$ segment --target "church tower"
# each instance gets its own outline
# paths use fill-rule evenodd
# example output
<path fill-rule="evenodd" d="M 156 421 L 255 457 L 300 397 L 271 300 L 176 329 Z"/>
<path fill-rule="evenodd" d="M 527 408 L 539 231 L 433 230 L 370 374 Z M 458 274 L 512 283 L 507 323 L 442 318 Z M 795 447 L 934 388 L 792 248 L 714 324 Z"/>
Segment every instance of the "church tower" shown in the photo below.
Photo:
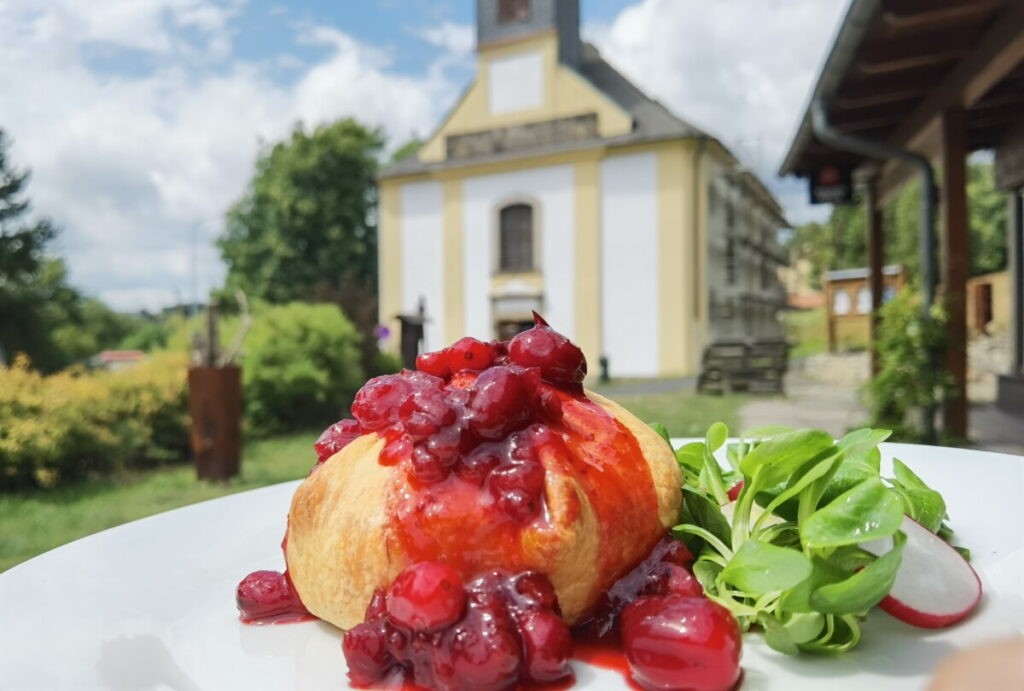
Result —
<path fill-rule="evenodd" d="M 558 56 L 561 63 L 574 67 L 578 66 L 581 60 L 581 44 L 579 30 L 579 0 L 477 0 L 477 40 L 478 50 L 486 50 L 489 46 L 502 45 L 539 34 L 554 32 L 558 38 Z"/>

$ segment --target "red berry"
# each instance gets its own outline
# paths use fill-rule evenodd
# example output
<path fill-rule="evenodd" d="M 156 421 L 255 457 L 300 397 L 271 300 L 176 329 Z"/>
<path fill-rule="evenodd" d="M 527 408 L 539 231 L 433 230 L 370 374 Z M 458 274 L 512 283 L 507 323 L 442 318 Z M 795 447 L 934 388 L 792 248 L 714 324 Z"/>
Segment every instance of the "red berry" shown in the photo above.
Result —
<path fill-rule="evenodd" d="M 623 645 L 634 678 L 644 689 L 691 689 L 695 691 L 727 691 L 736 684 L 740 673 L 741 636 L 736 621 L 724 607 L 707 599 L 670 595 L 662 597 L 645 597 L 639 599 L 623 611 L 621 629 Z"/>
<path fill-rule="evenodd" d="M 501 493 L 497 498 L 497 505 L 500 510 L 513 520 L 519 523 L 526 523 L 536 515 L 540 507 L 537 499 L 521 489 L 513 489 Z"/>
<path fill-rule="evenodd" d="M 449 366 L 449 351 L 446 349 L 444 350 L 426 353 L 419 355 L 416 359 L 416 367 L 418 371 L 427 373 L 446 380 L 451 374 L 451 370 Z"/>
<path fill-rule="evenodd" d="M 648 582 L 643 591 L 643 595 L 680 595 L 688 597 L 704 597 L 703 588 L 690 571 L 682 566 L 668 562 L 662 562 L 655 565 L 648 577 Z"/>
<path fill-rule="evenodd" d="M 367 382 L 357 394 L 351 408 L 353 415 L 362 427 L 368 431 L 379 431 L 391 426 L 397 420 L 398 408 L 412 389 L 409 381 L 400 374 L 377 377 Z"/>
<path fill-rule="evenodd" d="M 492 470 L 499 465 L 500 459 L 496 453 L 486 447 L 478 447 L 465 458 L 456 468 L 456 472 L 463 480 L 482 487 Z"/>
<path fill-rule="evenodd" d="M 362 435 L 362 430 L 358 422 L 346 418 L 330 426 L 323 432 L 314 444 L 314 448 L 318 458 L 317 465 L 322 463 L 346 446 L 352 441 Z"/>
<path fill-rule="evenodd" d="M 426 446 L 416 446 L 413 450 L 411 460 L 412 472 L 419 481 L 426 484 L 433 484 L 445 479 L 448 475 L 448 469 L 437 456 L 432 453 Z"/>
<path fill-rule="evenodd" d="M 412 439 L 418 441 L 429 437 L 437 433 L 440 428 L 455 421 L 456 413 L 448 404 L 443 389 L 439 386 L 414 390 L 400 405 L 398 413 L 403 426 Z"/>
<path fill-rule="evenodd" d="M 305 609 L 286 575 L 275 571 L 262 570 L 251 573 L 240 582 L 236 590 L 236 604 L 243 620 L 256 620 L 272 618 L 287 614 L 304 613 Z"/>
<path fill-rule="evenodd" d="M 408 435 L 399 433 L 390 433 L 387 439 L 387 442 L 379 454 L 378 461 L 381 466 L 390 466 L 395 465 L 411 455 L 413 447 L 412 442 Z"/>
<path fill-rule="evenodd" d="M 470 691 L 497 691 L 511 687 L 519 677 L 521 662 L 521 645 L 506 614 L 500 609 L 489 611 L 474 607 L 467 611 L 467 616 L 445 634 L 444 642 L 437 652 L 434 662 L 434 677 L 440 688 Z"/>
<path fill-rule="evenodd" d="M 466 370 L 481 371 L 490 367 L 496 354 L 496 349 L 489 343 L 483 342 L 471 337 L 464 337 L 447 349 L 448 357 L 448 364 L 451 371 L 455 373 Z"/>
<path fill-rule="evenodd" d="M 342 648 L 348 667 L 348 676 L 352 683 L 358 686 L 367 686 L 382 679 L 388 672 L 394 661 L 388 650 L 387 640 L 384 622 L 378 621 L 370 623 L 361 623 L 344 634 Z"/>
<path fill-rule="evenodd" d="M 392 623 L 414 631 L 431 631 L 445 627 L 455 622 L 462 616 L 466 601 L 466 596 L 459 573 L 450 566 L 432 562 L 420 562 L 409 567 L 400 573 L 388 591 L 387 610 Z"/>
<path fill-rule="evenodd" d="M 587 370 L 586 362 L 582 350 L 565 337 L 547 326 L 540 325 L 516 335 L 509 344 L 509 355 L 512 363 L 525 367 L 538 367 L 545 380 L 560 384 L 579 384 L 584 380 Z"/>
<path fill-rule="evenodd" d="M 570 674 L 569 661 L 572 651 L 572 638 L 568 627 L 562 619 L 550 611 L 540 610 L 526 611 L 516 619 L 523 644 L 525 668 L 525 675 L 528 680 L 536 682 L 551 682 L 562 678 Z"/>
<path fill-rule="evenodd" d="M 493 471 L 490 476 L 489 489 L 496 499 L 502 494 L 515 490 L 521 490 L 531 497 L 539 497 L 544 487 L 545 471 L 544 466 L 536 462 L 518 463 L 504 466 Z"/>
<path fill-rule="evenodd" d="M 510 432 L 523 427 L 530 415 L 528 392 L 519 373 L 508 366 L 490 368 L 481 374 L 473 385 L 467 405 L 467 423 L 470 429 L 483 439 L 492 440 L 504 439 Z"/>
<path fill-rule="evenodd" d="M 514 576 L 511 580 L 511 585 L 516 598 L 521 606 L 529 608 L 537 607 L 554 611 L 558 611 L 558 603 L 555 591 L 548 578 L 536 571 L 527 571 Z"/>

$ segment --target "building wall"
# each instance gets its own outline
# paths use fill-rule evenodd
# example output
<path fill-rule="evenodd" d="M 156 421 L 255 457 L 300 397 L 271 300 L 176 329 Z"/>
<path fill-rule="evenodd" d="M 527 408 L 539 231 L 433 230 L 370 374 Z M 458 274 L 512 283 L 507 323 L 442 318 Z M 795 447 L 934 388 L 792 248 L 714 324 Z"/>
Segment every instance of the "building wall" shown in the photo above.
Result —
<path fill-rule="evenodd" d="M 424 346 L 426 350 L 435 350 L 445 346 L 444 329 L 445 317 L 443 287 L 444 252 L 443 247 L 443 214 L 442 183 L 435 181 L 425 181 L 402 185 L 400 197 L 400 239 L 402 250 L 400 257 L 402 281 L 401 286 L 401 311 L 406 314 L 415 314 L 421 302 L 427 308 L 430 318 L 424 329 Z"/>
<path fill-rule="evenodd" d="M 558 59 L 558 38 L 556 33 L 550 32 L 504 45 L 482 47 L 478 52 L 476 78 L 444 122 L 419 151 L 419 156 L 422 161 L 435 162 L 446 160 L 446 136 L 593 113 L 597 114 L 597 131 L 603 138 L 629 133 L 632 128 L 632 119 L 629 114 L 573 70 L 561 64 Z M 492 111 L 492 96 L 509 91 L 499 84 L 492 84 L 492 76 L 499 73 L 511 63 L 525 70 L 532 59 L 540 64 L 539 86 L 540 92 L 533 106 L 521 109 Z M 532 75 L 527 81 L 534 82 Z"/>
<path fill-rule="evenodd" d="M 708 248 L 707 275 L 710 337 L 711 341 L 782 338 L 782 331 L 777 312 L 785 306 L 785 289 L 777 273 L 783 253 L 778 243 L 778 234 L 783 224 L 777 213 L 765 206 L 743 175 L 732 173 L 732 167 L 721 161 L 713 161 L 705 188 L 708 198 Z"/>
<path fill-rule="evenodd" d="M 613 156 L 602 161 L 600 167 L 601 197 L 601 353 L 609 359 L 611 376 L 655 376 L 661 371 L 659 356 L 660 333 L 659 308 L 662 297 L 659 290 L 658 175 L 658 156 L 654 153 L 639 153 L 631 155 Z"/>
<path fill-rule="evenodd" d="M 530 276 L 524 276 L 516 283 L 495 280 L 497 273 L 497 211 L 508 203 L 525 202 L 534 206 L 534 241 L 537 254 L 537 272 L 543 282 L 543 302 L 540 306 L 549 322 L 572 339 L 575 329 L 575 283 L 574 248 L 575 211 L 574 168 L 569 165 L 556 166 L 465 178 L 463 182 L 463 312 L 465 316 L 465 334 L 482 339 L 494 338 L 495 313 L 491 299 L 498 290 L 511 297 L 518 291 L 525 295 L 533 293 L 535 289 Z"/>

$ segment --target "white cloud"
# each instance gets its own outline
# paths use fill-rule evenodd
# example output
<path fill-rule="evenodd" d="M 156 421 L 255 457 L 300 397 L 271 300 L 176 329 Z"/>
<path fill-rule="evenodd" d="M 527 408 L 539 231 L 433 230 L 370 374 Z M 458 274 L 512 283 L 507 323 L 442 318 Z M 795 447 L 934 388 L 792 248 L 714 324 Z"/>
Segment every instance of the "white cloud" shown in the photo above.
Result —
<path fill-rule="evenodd" d="M 414 29 L 412 33 L 435 47 L 443 48 L 451 53 L 459 55 L 466 55 L 473 51 L 476 43 L 475 28 L 471 25 L 446 21 L 436 26 Z"/>
<path fill-rule="evenodd" d="M 243 192 L 261 142 L 280 140 L 298 120 L 313 125 L 349 115 L 386 130 L 397 144 L 414 135 L 426 135 L 456 99 L 472 63 L 473 27 L 444 20 L 411 32 L 442 51 L 415 76 L 394 70 L 394 54 L 332 27 L 292 26 L 302 41 L 326 47 L 326 55 L 313 65 L 301 65 L 287 52 L 255 63 L 231 58 L 234 19 L 243 0 L 103 0 L 0 0 L 0 124 L 14 140 L 12 160 L 34 170 L 30 192 L 38 212 L 50 216 L 65 230 L 60 242 L 75 284 L 123 309 L 153 308 L 193 295 L 195 281 L 201 294 L 220 284 L 224 273 L 214 245 L 225 209 Z M 790 135 L 845 0 L 644 0 L 623 10 L 611 23 L 587 29 L 609 61 L 682 116 L 718 136 L 766 177 L 772 174 Z M 133 51 L 146 68 L 141 75 L 96 72 L 88 66 L 88 50 L 97 45 L 113 51 Z M 775 187 L 785 202 L 803 194 L 792 185 Z M 276 78 L 284 67 L 298 77 L 286 85 Z M 196 235 L 197 282 L 193 279 L 193 231 Z"/>
<path fill-rule="evenodd" d="M 330 47 L 327 55 L 286 86 L 272 78 L 277 62 L 217 64 L 231 51 L 230 19 L 238 7 L 205 0 L 161 0 L 157 2 L 52 0 L 41 6 L 30 0 L 12 5 L 0 4 L 0 91 L 5 96 L 1 125 L 14 140 L 12 160 L 34 171 L 29 191 L 37 212 L 51 217 L 64 231 L 57 247 L 68 259 L 72 282 L 121 309 L 155 308 L 198 292 L 202 295 L 222 282 L 224 270 L 212 241 L 218 236 L 224 211 L 243 191 L 261 143 L 284 138 L 296 121 L 314 125 L 350 115 L 383 129 L 399 141 L 430 129 L 462 86 L 446 76 L 454 58 L 447 52 L 419 78 L 390 72 L 391 55 L 330 27 L 301 27 L 302 39 Z M 140 78 L 95 73 L 82 60 L 82 47 L 97 41 L 117 48 L 141 51 L 154 60 L 154 69 Z M 193 231 L 196 237 L 197 280 L 193 280 Z M 192 41 L 186 41 L 175 27 L 191 27 Z"/>
<path fill-rule="evenodd" d="M 586 33 L 611 63 L 652 96 L 662 101 L 678 115 L 720 139 L 777 192 L 794 222 L 806 218 L 809 211 L 793 183 L 781 183 L 774 176 L 805 107 L 807 96 L 849 0 L 644 0 L 623 10 L 611 23 L 586 26 Z M 820 216 L 820 209 L 809 213 Z"/>

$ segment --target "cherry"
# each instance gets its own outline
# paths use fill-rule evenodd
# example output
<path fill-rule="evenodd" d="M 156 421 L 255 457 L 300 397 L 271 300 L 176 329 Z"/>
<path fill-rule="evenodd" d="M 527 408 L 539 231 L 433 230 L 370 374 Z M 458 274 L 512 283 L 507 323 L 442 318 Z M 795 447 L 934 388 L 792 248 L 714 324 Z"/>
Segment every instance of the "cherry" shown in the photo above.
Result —
<path fill-rule="evenodd" d="M 551 682 L 567 676 L 570 672 L 568 663 L 572 652 L 572 640 L 570 630 L 564 621 L 552 612 L 543 610 L 531 610 L 522 614 L 516 621 L 522 638 L 527 679 L 536 682 Z"/>
<path fill-rule="evenodd" d="M 451 376 L 451 369 L 449 365 L 449 352 L 446 348 L 445 350 L 426 353 L 417 356 L 416 361 L 416 367 L 418 371 L 424 372 L 443 379 L 446 379 Z"/>
<path fill-rule="evenodd" d="M 703 588 L 690 571 L 683 567 L 669 562 L 662 562 L 654 566 L 648 578 L 648 582 L 642 591 L 644 595 L 680 595 L 688 597 L 704 597 Z"/>
<path fill-rule="evenodd" d="M 539 367 L 544 379 L 557 384 L 578 384 L 583 382 L 587 371 L 586 361 L 581 349 L 564 336 L 543 323 L 538 323 L 535 327 L 516 335 L 509 344 L 509 356 L 512 363 L 525 367 Z"/>
<path fill-rule="evenodd" d="M 514 576 L 511 580 L 512 592 L 520 607 L 537 607 L 557 612 L 559 607 L 555 591 L 549 580 L 541 574 L 535 571 L 527 571 Z"/>
<path fill-rule="evenodd" d="M 455 373 L 466 370 L 481 371 L 491 366 L 496 354 L 496 350 L 494 346 L 471 337 L 465 337 L 455 342 L 447 351 L 448 363 L 451 372 Z"/>
<path fill-rule="evenodd" d="M 412 388 L 403 374 L 381 376 L 370 380 L 359 390 L 351 407 L 352 413 L 364 430 L 371 431 L 379 431 L 391 426 L 397 419 L 399 407 Z"/>
<path fill-rule="evenodd" d="M 470 453 L 456 468 L 456 472 L 463 480 L 481 487 L 483 486 L 492 470 L 500 464 L 500 457 L 488 447 L 480 446 Z"/>
<path fill-rule="evenodd" d="M 348 666 L 348 676 L 352 683 L 358 686 L 368 686 L 383 678 L 395 662 L 388 650 L 388 642 L 385 623 L 381 621 L 361 623 L 344 634 L 342 647 Z"/>
<path fill-rule="evenodd" d="M 286 574 L 274 571 L 262 570 L 251 573 L 240 582 L 236 590 L 236 603 L 242 619 L 248 621 L 267 619 L 288 614 L 304 614 L 306 611 Z"/>
<path fill-rule="evenodd" d="M 497 608 L 491 610 L 475 607 L 467 612 L 467 616 L 447 633 L 435 659 L 434 677 L 442 688 L 470 691 L 496 691 L 512 686 L 519 677 L 521 661 L 521 645 L 506 614 Z"/>
<path fill-rule="evenodd" d="M 727 691 L 736 684 L 740 673 L 741 638 L 737 622 L 724 607 L 707 599 L 670 595 L 661 597 L 643 597 L 634 602 L 623 612 L 621 630 L 624 650 L 635 680 L 645 689 L 684 689 L 696 691 Z"/>
<path fill-rule="evenodd" d="M 420 562 L 407 568 L 400 573 L 389 589 L 387 599 L 387 611 L 391 621 L 395 624 L 414 631 L 427 632 L 448 626 L 461 618 L 466 602 L 466 596 L 459 573 L 450 566 L 432 562 Z"/>
<path fill-rule="evenodd" d="M 467 405 L 467 424 L 476 435 L 485 440 L 497 440 L 506 437 L 511 431 L 521 428 L 526 422 L 530 414 L 528 391 L 519 373 L 510 367 L 502 366 L 489 369 L 480 374 L 472 388 Z"/>
<path fill-rule="evenodd" d="M 442 463 L 440 459 L 425 446 L 416 446 L 413 450 L 411 458 L 411 469 L 415 477 L 422 483 L 431 484 L 438 482 L 446 478 L 449 472 L 447 467 Z"/>
<path fill-rule="evenodd" d="M 387 442 L 378 457 L 378 462 L 383 466 L 388 466 L 395 465 L 411 455 L 413 447 L 412 441 L 408 435 L 401 433 L 389 433 L 386 438 Z"/>
<path fill-rule="evenodd" d="M 455 421 L 456 413 L 448 404 L 443 389 L 439 387 L 424 387 L 413 391 L 402 403 L 398 410 L 398 415 L 405 430 L 413 440 L 418 441 L 429 437 L 437 433 L 440 428 Z"/>
<path fill-rule="evenodd" d="M 321 464 L 346 446 L 352 441 L 362 435 L 362 429 L 357 421 L 349 419 L 344 419 L 330 426 L 323 432 L 314 444 L 314 449 L 318 457 L 317 465 Z"/>

